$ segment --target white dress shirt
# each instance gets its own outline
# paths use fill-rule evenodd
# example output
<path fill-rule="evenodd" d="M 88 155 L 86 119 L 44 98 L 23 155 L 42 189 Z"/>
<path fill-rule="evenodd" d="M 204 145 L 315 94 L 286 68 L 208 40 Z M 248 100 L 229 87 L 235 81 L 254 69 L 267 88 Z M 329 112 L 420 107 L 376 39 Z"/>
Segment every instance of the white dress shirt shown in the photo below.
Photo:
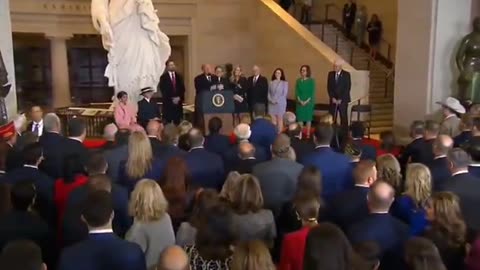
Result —
<path fill-rule="evenodd" d="M 33 121 L 32 124 L 31 132 L 32 130 L 32 133 L 35 129 L 36 125 L 38 125 L 38 134 L 36 135 L 41 136 L 43 133 L 43 120 L 43 119 L 39 121 L 41 122 L 37 122 L 39 123 Z"/>

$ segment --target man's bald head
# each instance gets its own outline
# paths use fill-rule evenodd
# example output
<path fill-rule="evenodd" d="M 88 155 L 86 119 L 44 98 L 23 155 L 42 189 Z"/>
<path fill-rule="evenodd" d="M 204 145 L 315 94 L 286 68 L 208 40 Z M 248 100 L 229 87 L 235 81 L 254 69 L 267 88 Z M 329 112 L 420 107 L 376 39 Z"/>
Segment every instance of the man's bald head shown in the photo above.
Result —
<path fill-rule="evenodd" d="M 240 123 L 235 127 L 234 132 L 235 135 L 239 141 L 243 140 L 247 140 L 250 138 L 251 134 L 251 130 L 249 125 L 248 124 Z"/>
<path fill-rule="evenodd" d="M 283 117 L 284 125 L 288 127 L 290 125 L 296 123 L 296 116 L 293 112 L 287 111 L 284 115 Z"/>
<path fill-rule="evenodd" d="M 103 136 L 105 140 L 110 141 L 115 141 L 115 136 L 118 131 L 118 130 L 117 126 L 113 123 L 109 123 L 111 124 L 107 124 L 104 128 L 104 132 Z"/>
<path fill-rule="evenodd" d="M 188 140 L 191 148 L 192 147 L 199 147 L 203 146 L 204 142 L 204 137 L 202 133 L 199 129 L 195 128 L 194 128 L 190 130 L 188 134 Z"/>
<path fill-rule="evenodd" d="M 433 146 L 433 152 L 436 157 L 441 156 L 447 155 L 450 149 L 452 149 L 454 144 L 453 140 L 450 136 L 446 135 L 439 135 L 435 140 Z"/>
<path fill-rule="evenodd" d="M 178 246 L 170 246 L 163 250 L 159 257 L 157 268 L 159 270 L 189 270 L 189 263 L 188 256 L 182 248 Z"/>
<path fill-rule="evenodd" d="M 245 159 L 252 158 L 255 156 L 255 148 L 252 144 L 247 142 L 242 142 L 244 143 L 240 143 L 238 147 L 239 147 L 239 155 L 241 159 Z"/>
<path fill-rule="evenodd" d="M 160 134 L 161 124 L 160 122 L 155 120 L 150 120 L 152 121 L 149 121 L 146 128 L 147 134 L 149 136 L 159 137 Z"/>
<path fill-rule="evenodd" d="M 369 209 L 371 213 L 388 212 L 390 207 L 394 200 L 395 192 L 392 186 L 385 182 L 381 181 L 376 181 L 372 186 L 371 184 L 370 190 L 368 194 L 368 203 Z"/>

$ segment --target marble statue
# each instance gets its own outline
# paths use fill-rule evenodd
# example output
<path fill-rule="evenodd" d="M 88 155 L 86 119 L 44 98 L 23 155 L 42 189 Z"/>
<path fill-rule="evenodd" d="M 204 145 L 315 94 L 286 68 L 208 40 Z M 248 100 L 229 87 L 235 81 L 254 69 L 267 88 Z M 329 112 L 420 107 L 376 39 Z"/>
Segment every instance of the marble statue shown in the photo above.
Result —
<path fill-rule="evenodd" d="M 460 72 L 460 75 L 458 80 L 459 90 L 459 99 L 468 103 L 480 103 L 480 17 L 476 17 L 473 22 L 473 30 L 471 33 L 464 37 L 457 52 L 456 59 L 456 64 Z"/>
<path fill-rule="evenodd" d="M 168 37 L 159 29 L 159 20 L 151 0 L 92 0 L 91 7 L 91 14 L 94 27 L 102 36 L 103 47 L 108 51 L 108 65 L 105 71 L 105 75 L 108 79 L 109 86 L 115 87 L 115 94 L 121 91 L 125 91 L 131 99 L 137 99 L 142 88 L 149 87 L 157 89 L 160 77 L 164 71 L 166 62 L 170 56 L 171 50 Z"/>
<path fill-rule="evenodd" d="M 0 125 L 5 125 L 8 121 L 8 116 L 7 112 L 5 99 L 9 92 L 11 87 L 11 85 L 8 80 L 8 73 L 4 62 L 2 57 L 2 53 L 0 51 Z"/>

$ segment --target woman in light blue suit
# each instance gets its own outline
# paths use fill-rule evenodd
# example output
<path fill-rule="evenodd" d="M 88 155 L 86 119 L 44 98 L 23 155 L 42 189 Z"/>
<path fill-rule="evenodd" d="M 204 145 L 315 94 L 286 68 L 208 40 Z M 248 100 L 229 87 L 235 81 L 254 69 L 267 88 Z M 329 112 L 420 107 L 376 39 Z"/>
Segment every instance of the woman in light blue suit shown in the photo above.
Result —
<path fill-rule="evenodd" d="M 277 68 L 273 73 L 271 81 L 269 85 L 268 99 L 269 103 L 268 109 L 271 116 L 274 122 L 277 127 L 279 133 L 283 132 L 283 116 L 286 111 L 287 98 L 288 92 L 288 81 L 286 81 L 285 75 L 283 69 Z"/>

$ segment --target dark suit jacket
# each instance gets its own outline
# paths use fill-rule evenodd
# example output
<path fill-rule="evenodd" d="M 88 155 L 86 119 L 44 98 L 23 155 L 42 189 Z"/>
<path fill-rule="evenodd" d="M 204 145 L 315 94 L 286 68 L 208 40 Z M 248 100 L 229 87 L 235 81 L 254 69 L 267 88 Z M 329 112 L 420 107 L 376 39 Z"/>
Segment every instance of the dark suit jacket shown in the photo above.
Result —
<path fill-rule="evenodd" d="M 66 203 L 64 217 L 62 224 L 62 230 L 63 246 L 69 246 L 78 242 L 86 239 L 88 235 L 88 227 L 80 220 L 82 207 L 83 204 L 88 195 L 88 186 L 81 186 L 72 191 L 69 196 Z M 118 184 L 112 183 L 112 188 L 111 192 L 112 196 L 114 213 L 113 226 L 114 232 L 121 237 L 125 235 L 132 223 L 132 219 L 128 212 L 128 194 L 127 190 Z"/>
<path fill-rule="evenodd" d="M 195 90 L 196 88 L 196 93 L 198 96 L 201 92 L 206 91 L 210 91 L 211 86 L 213 85 L 216 78 L 216 76 L 214 75 L 210 75 L 211 77 L 210 82 L 207 78 L 207 75 L 206 75 L 202 73 L 202 74 L 197 75 L 194 80 Z"/>
<path fill-rule="evenodd" d="M 342 70 L 337 80 L 335 80 L 335 76 L 336 72 L 331 70 L 328 75 L 327 88 L 330 100 L 334 98 L 342 100 L 342 103 L 347 103 L 351 101 L 350 93 L 351 87 L 351 80 L 350 73 L 344 70 Z"/>
<path fill-rule="evenodd" d="M 182 118 L 183 114 L 183 107 L 182 105 L 185 99 L 185 87 L 182 75 L 176 72 L 175 73 L 175 88 L 173 83 L 169 72 L 167 70 L 160 78 L 160 82 L 159 84 L 162 95 L 162 109 L 163 117 L 166 122 L 178 122 Z M 174 104 L 172 99 L 179 96 L 180 100 L 178 104 Z"/>
<path fill-rule="evenodd" d="M 138 102 L 138 106 L 137 119 L 138 123 L 145 128 L 150 120 L 155 118 L 159 118 L 160 120 L 160 113 L 159 108 L 156 102 L 152 100 L 148 101 L 144 98 Z"/>
<path fill-rule="evenodd" d="M 359 148 L 362 151 L 361 160 L 369 160 L 376 161 L 377 156 L 377 152 L 375 148 L 375 147 L 372 146 L 364 143 L 361 138 L 357 140 L 352 140 L 352 144 L 353 144 Z"/>
<path fill-rule="evenodd" d="M 355 186 L 353 188 L 337 194 L 333 198 L 328 206 L 328 219 L 339 226 L 342 230 L 346 231 L 350 225 L 358 222 L 368 216 L 369 212 L 367 204 L 367 195 L 369 191 L 369 187 Z"/>
<path fill-rule="evenodd" d="M 460 134 L 453 138 L 454 142 L 454 147 L 461 147 L 465 144 L 472 138 L 472 134 L 471 131 L 462 131 Z"/>
<path fill-rule="evenodd" d="M 187 153 L 181 149 L 177 146 L 169 144 L 161 143 L 160 147 L 159 145 L 159 150 L 156 154 L 156 158 L 165 164 L 170 158 L 175 157 L 184 157 Z"/>
<path fill-rule="evenodd" d="M 258 104 L 265 104 L 266 108 L 268 107 L 268 89 L 269 87 L 267 78 L 261 75 L 260 75 L 257 80 L 255 84 L 253 82 L 254 76 L 249 77 L 247 81 L 247 92 L 248 102 L 251 110 L 253 109 L 253 105 Z"/>
<path fill-rule="evenodd" d="M 381 269 L 405 269 L 402 264 L 403 260 L 403 254 L 404 244 L 407 240 L 409 235 L 409 230 L 408 226 L 389 214 L 369 214 L 366 218 L 350 226 L 348 230 L 347 234 L 352 244 L 355 244 L 368 241 L 372 241 L 378 244 L 381 254 Z"/>
<path fill-rule="evenodd" d="M 192 184 L 197 187 L 219 189 L 221 188 L 224 182 L 225 178 L 225 174 L 223 161 L 219 155 L 210 152 L 203 148 L 194 148 L 187 153 L 185 157 L 192 179 Z"/>
<path fill-rule="evenodd" d="M 62 157 L 66 157 L 70 155 L 75 155 L 79 156 L 83 166 L 86 167 L 87 164 L 89 159 L 90 154 L 87 148 L 84 146 L 82 142 L 72 139 L 68 138 L 65 140 L 64 147 L 65 147 L 64 152 L 64 156 Z M 63 173 L 63 169 L 62 167 L 62 171 Z"/>
<path fill-rule="evenodd" d="M 280 158 L 275 158 L 270 161 L 263 162 L 253 167 L 253 174 L 258 178 L 261 188 L 264 200 L 264 207 L 272 210 L 275 215 L 278 215 L 283 205 L 287 202 L 293 199 L 293 195 L 296 189 L 298 176 L 303 168 L 303 165 L 291 160 Z"/>
<path fill-rule="evenodd" d="M 205 137 L 205 149 L 206 149 L 211 152 L 215 153 L 219 155 L 223 155 L 230 147 L 230 138 L 227 136 L 220 134 L 213 134 L 211 133 L 210 135 Z"/>
<path fill-rule="evenodd" d="M 235 164 L 233 167 L 231 167 L 229 171 L 236 171 L 242 174 L 252 173 L 253 167 L 259 163 L 259 161 L 255 158 L 251 158 L 253 159 L 239 159 Z"/>
<path fill-rule="evenodd" d="M 300 140 L 299 138 L 295 137 L 291 137 L 291 146 L 294 150 L 295 151 L 297 160 L 300 161 L 306 156 L 314 151 L 315 147 L 315 146 L 312 141 L 308 140 Z"/>
<path fill-rule="evenodd" d="M 327 202 L 331 197 L 340 192 L 350 188 L 353 186 L 353 181 L 351 177 L 351 171 L 352 169 L 349 158 L 343 154 L 335 152 L 331 147 L 319 147 L 312 153 L 304 158 L 301 162 L 304 166 L 315 166 L 322 172 L 322 183 L 323 187 L 322 196 Z"/>
<path fill-rule="evenodd" d="M 442 157 L 440 158 L 434 159 L 433 161 L 428 164 L 428 166 L 430 170 L 432 178 L 432 188 L 436 191 L 441 190 L 447 180 L 451 177 L 451 173 L 449 169 L 448 168 L 448 161 L 446 157 Z"/>
<path fill-rule="evenodd" d="M 102 270 L 106 269 L 127 270 L 146 270 L 145 254 L 137 244 L 126 241 L 118 237 L 112 233 L 99 233 L 97 234 L 89 234 L 88 239 L 68 248 L 64 249 L 61 255 L 58 267 L 59 270 Z"/>
<path fill-rule="evenodd" d="M 53 263 L 52 258 L 54 246 L 52 243 L 52 235 L 47 223 L 38 216 L 33 213 L 13 210 L 0 218 L 0 249 L 3 249 L 8 242 L 21 239 L 27 239 L 32 241 L 38 245 L 41 248 L 44 261 L 48 263 Z"/>
<path fill-rule="evenodd" d="M 480 166 L 476 165 L 474 165 L 476 166 L 470 165 L 468 169 L 470 174 L 475 177 L 480 179 Z"/>
<path fill-rule="evenodd" d="M 475 177 L 469 173 L 463 173 L 452 176 L 445 184 L 443 190 L 445 191 L 449 191 L 455 194 L 459 197 L 462 213 L 468 228 L 472 230 L 476 231 L 480 230 L 480 213 L 478 210 L 478 206 L 480 206 L 480 179 Z"/>
<path fill-rule="evenodd" d="M 225 171 L 229 171 L 233 168 L 234 168 L 236 163 L 239 162 L 240 158 L 239 157 L 238 144 L 233 144 L 235 145 L 231 145 L 227 151 L 223 153 L 222 157 L 223 157 L 225 167 Z M 253 144 L 255 148 L 255 156 L 256 160 L 260 163 L 260 162 L 267 161 L 269 158 L 267 152 L 264 148 L 265 147 L 260 146 L 257 144 Z"/>
<path fill-rule="evenodd" d="M 270 148 L 273 143 L 278 135 L 276 127 L 269 121 L 260 117 L 259 119 L 255 119 L 251 125 L 251 135 L 249 140 L 253 143 L 262 146 L 270 154 Z"/>
<path fill-rule="evenodd" d="M 116 143 L 113 141 L 106 141 L 106 143 L 102 146 L 100 150 L 102 151 L 106 151 L 112 149 L 116 147 Z"/>
<path fill-rule="evenodd" d="M 154 137 L 149 137 L 149 138 L 153 153 L 155 154 L 159 152 L 162 144 L 161 142 L 158 138 Z"/>
<path fill-rule="evenodd" d="M 6 162 L 5 166 L 6 166 L 5 170 L 8 172 L 17 168 L 21 167 L 23 163 L 23 158 L 21 154 L 16 147 L 11 147 L 9 144 L 8 146 L 8 151 L 6 155 Z"/>
<path fill-rule="evenodd" d="M 42 136 L 38 139 L 43 149 L 44 160 L 40 165 L 40 169 L 54 179 L 60 179 L 63 175 L 63 163 L 64 153 L 66 143 L 64 142 L 68 139 L 57 133 L 48 132 L 44 132 Z"/>
<path fill-rule="evenodd" d="M 21 167 L 8 172 L 1 180 L 12 185 L 19 182 L 26 181 L 31 181 L 35 186 L 37 194 L 35 208 L 43 219 L 47 221 L 50 226 L 54 227 L 56 223 L 55 206 L 53 201 L 54 185 L 54 180 L 39 170 L 34 168 L 28 167 Z"/>
<path fill-rule="evenodd" d="M 425 145 L 424 144 L 424 139 L 422 138 L 419 138 L 415 139 L 407 145 L 399 160 L 402 166 L 405 167 L 408 162 L 416 163 L 420 162 L 421 157 L 421 153 L 424 149 Z"/>
<path fill-rule="evenodd" d="M 106 160 L 108 164 L 108 168 L 107 173 L 113 182 L 118 182 L 119 173 L 120 167 L 120 163 L 128 158 L 128 145 L 126 144 L 124 145 L 119 145 L 112 149 L 105 151 L 104 155 Z"/>

